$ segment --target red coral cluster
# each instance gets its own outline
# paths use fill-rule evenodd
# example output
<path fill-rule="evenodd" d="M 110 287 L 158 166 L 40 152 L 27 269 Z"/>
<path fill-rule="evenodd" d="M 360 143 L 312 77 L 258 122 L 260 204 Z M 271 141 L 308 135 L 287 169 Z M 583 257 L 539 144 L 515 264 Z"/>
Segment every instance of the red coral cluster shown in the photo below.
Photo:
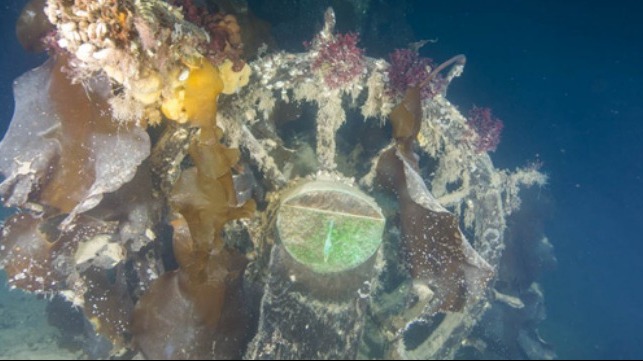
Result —
<path fill-rule="evenodd" d="M 356 33 L 348 33 L 346 34 L 337 34 L 330 39 L 322 39 L 319 35 L 313 43 L 316 53 L 312 61 L 311 69 L 322 73 L 326 85 L 333 89 L 341 87 L 351 82 L 363 73 L 365 66 L 363 49 L 356 47 L 360 36 Z"/>
<path fill-rule="evenodd" d="M 218 11 L 216 12 L 211 12 L 205 7 L 201 7 L 196 5 L 193 0 L 175 0 L 174 4 L 182 7 L 185 18 L 191 22 L 207 31 L 209 36 L 209 43 L 206 44 L 205 55 L 211 62 L 218 65 L 228 59 L 234 63 L 233 70 L 238 71 L 242 69 L 245 63 L 242 59 L 243 51 L 243 44 L 240 31 L 240 27 L 235 16 Z"/>
<path fill-rule="evenodd" d="M 502 130 L 504 126 L 503 121 L 493 116 L 490 108 L 474 106 L 469 112 L 468 123 L 472 131 L 469 138 L 473 146 L 477 153 L 487 152 L 491 152 L 495 151 L 499 143 Z"/>
<path fill-rule="evenodd" d="M 404 94 L 408 88 L 424 83 L 430 74 L 426 67 L 433 67 L 433 60 L 425 57 L 420 57 L 417 51 L 407 48 L 405 49 L 396 49 L 393 53 L 389 54 L 389 60 L 390 64 L 389 71 L 389 87 L 392 95 L 396 96 Z M 421 90 L 421 95 L 422 99 L 429 99 L 436 95 L 441 86 L 443 78 L 438 75 L 435 79 L 424 86 Z"/>

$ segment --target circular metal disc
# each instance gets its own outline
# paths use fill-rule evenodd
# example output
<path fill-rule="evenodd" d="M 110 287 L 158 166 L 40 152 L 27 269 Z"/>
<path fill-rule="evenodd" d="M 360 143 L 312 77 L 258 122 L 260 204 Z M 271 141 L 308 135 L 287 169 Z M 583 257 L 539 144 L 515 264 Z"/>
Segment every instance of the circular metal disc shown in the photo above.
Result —
<path fill-rule="evenodd" d="M 293 190 L 283 199 L 277 215 L 277 228 L 280 240 L 289 254 L 297 261 L 318 273 L 334 273 L 353 269 L 371 258 L 381 244 L 385 223 L 385 219 L 378 205 L 368 196 L 356 188 L 337 182 L 317 180 L 309 182 Z"/>

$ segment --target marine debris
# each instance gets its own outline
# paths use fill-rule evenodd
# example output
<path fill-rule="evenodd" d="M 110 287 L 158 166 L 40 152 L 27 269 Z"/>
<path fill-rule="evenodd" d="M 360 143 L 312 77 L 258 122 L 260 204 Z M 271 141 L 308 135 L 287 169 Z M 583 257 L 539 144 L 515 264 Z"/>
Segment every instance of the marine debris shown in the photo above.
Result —
<path fill-rule="evenodd" d="M 523 302 L 494 288 L 505 245 L 507 218 L 520 204 L 520 186 L 544 185 L 547 177 L 533 167 L 511 172 L 496 169 L 487 153 L 497 146 L 499 126 L 481 110 L 470 122 L 445 98 L 450 82 L 461 75 L 466 61 L 460 54 L 438 65 L 419 57 L 416 49 L 396 50 L 388 61 L 370 57 L 358 45 L 357 33 L 336 34 L 334 10 L 324 13 L 324 27 L 303 53 L 269 52 L 251 61 L 242 59 L 244 29 L 233 14 L 209 10 L 192 1 L 130 0 L 34 0 L 29 6 L 41 9 L 50 23 L 46 30 L 21 20 L 18 31 L 26 47 L 36 49 L 39 38 L 51 55 L 46 63 L 15 80 L 16 109 L 9 130 L 0 144 L 0 198 L 5 206 L 20 209 L 3 224 L 0 239 L 0 261 L 11 287 L 49 296 L 60 296 L 84 314 L 95 336 L 112 347 L 99 357 L 194 358 L 282 358 L 293 359 L 374 357 L 405 358 L 454 357 L 494 301 L 514 306 Z M 434 329 L 411 348 L 406 338 L 419 322 L 432 322 Z M 535 345 L 532 329 L 520 334 L 520 345 Z M 382 344 L 378 350 L 369 346 L 375 338 Z M 385 132 L 386 121 L 392 124 L 392 135 Z M 375 139 L 386 139 L 379 148 Z"/>

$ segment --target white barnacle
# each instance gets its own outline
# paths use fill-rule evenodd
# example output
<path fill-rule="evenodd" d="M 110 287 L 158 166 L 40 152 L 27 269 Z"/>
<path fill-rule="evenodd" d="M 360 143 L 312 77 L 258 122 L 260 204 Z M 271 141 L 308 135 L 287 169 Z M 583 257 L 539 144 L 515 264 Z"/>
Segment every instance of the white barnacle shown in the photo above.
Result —
<path fill-rule="evenodd" d="M 95 28 L 95 33 L 96 37 L 101 38 L 102 38 L 106 35 L 107 35 L 108 30 L 107 25 L 103 22 L 97 22 Z"/>
<path fill-rule="evenodd" d="M 156 234 L 153 231 L 152 229 L 148 228 L 145 231 L 145 235 L 148 239 L 153 240 L 157 239 L 156 238 Z"/>
<path fill-rule="evenodd" d="M 85 18 L 89 16 L 89 13 L 86 11 L 78 8 L 74 8 L 73 11 L 74 15 L 79 16 L 77 17 Z"/>
<path fill-rule="evenodd" d="M 82 39 L 80 33 L 77 31 L 73 31 L 75 32 L 71 32 L 69 36 L 74 42 L 81 42 Z"/>
<path fill-rule="evenodd" d="M 68 22 L 60 25 L 59 28 L 60 32 L 64 34 L 73 32 L 74 31 L 77 29 L 76 23 L 72 22 Z"/>
<path fill-rule="evenodd" d="M 93 39 L 95 38 L 96 26 L 97 26 L 96 23 L 90 23 L 87 28 L 86 33 Z"/>
<path fill-rule="evenodd" d="M 75 53 L 76 57 L 80 60 L 86 62 L 91 61 L 96 50 L 95 46 L 89 43 L 82 43 L 78 48 Z"/>
<path fill-rule="evenodd" d="M 116 44 L 110 39 L 108 38 L 104 40 L 102 44 L 104 47 L 113 48 L 117 47 L 116 46 Z"/>
<path fill-rule="evenodd" d="M 90 24 L 86 21 L 85 20 L 81 20 L 78 24 L 78 29 L 82 31 L 83 31 L 87 30 Z"/>
<path fill-rule="evenodd" d="M 97 51 L 92 54 L 92 57 L 97 60 L 105 60 L 111 57 L 115 54 L 114 50 L 110 48 L 106 48 Z"/>
<path fill-rule="evenodd" d="M 179 75 L 178 80 L 182 82 L 186 81 L 189 76 L 190 72 L 189 69 L 185 68 L 187 69 L 182 70 L 180 74 Z"/>
<path fill-rule="evenodd" d="M 46 15 L 49 21 L 53 24 L 57 24 L 59 19 L 58 20 L 58 15 L 60 12 L 59 8 L 57 4 L 52 2 L 47 2 L 47 4 L 44 9 Z"/>

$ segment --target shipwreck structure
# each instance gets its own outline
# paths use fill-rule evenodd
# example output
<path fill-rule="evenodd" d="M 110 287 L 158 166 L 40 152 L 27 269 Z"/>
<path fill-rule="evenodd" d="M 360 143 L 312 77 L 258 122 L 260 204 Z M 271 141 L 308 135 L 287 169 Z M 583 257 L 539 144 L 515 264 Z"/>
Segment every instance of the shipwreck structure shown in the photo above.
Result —
<path fill-rule="evenodd" d="M 365 56 L 356 34 L 337 34 L 332 8 L 324 14 L 324 27 L 302 53 L 261 52 L 251 61 L 244 60 L 242 15 L 209 11 L 189 1 L 132 0 L 70 1 L 32 1 L 37 15 L 20 19 L 19 36 L 27 48 L 47 47 L 52 59 L 15 80 L 16 111 L 0 147 L 1 201 L 20 210 L 3 224 L 0 240 L 0 261 L 12 287 L 67 300 L 70 312 L 82 312 L 94 333 L 111 346 L 105 356 L 141 354 L 149 358 L 237 358 L 262 359 L 357 358 L 454 358 L 462 352 L 490 352 L 473 331 L 495 306 L 519 310 L 542 305 L 542 294 L 535 283 L 526 296 L 497 286 L 510 214 L 520 207 L 519 188 L 545 184 L 547 178 L 532 166 L 512 172 L 496 169 L 487 151 L 497 144 L 500 127 L 490 114 L 478 111 L 475 123 L 461 114 L 446 98 L 449 84 L 462 74 L 466 58 L 460 55 L 435 66 L 419 57 L 416 49 L 400 49 L 388 61 Z M 532 328 L 523 327 L 516 344 L 528 355 L 546 357 L 548 350 Z M 548 246 L 546 239 L 537 235 L 537 244 Z"/>

